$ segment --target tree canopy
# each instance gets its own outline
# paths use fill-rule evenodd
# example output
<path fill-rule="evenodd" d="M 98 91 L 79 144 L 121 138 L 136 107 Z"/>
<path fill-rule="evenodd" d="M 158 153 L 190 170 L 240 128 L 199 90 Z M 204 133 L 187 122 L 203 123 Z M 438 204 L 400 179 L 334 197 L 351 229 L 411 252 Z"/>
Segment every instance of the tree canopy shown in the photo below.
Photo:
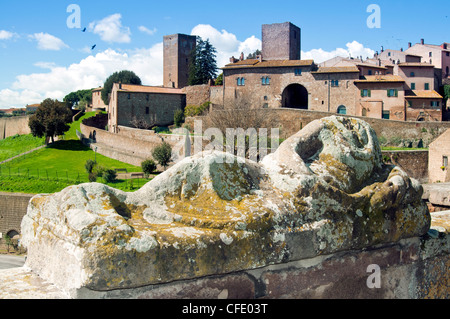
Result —
<path fill-rule="evenodd" d="M 109 104 L 109 94 L 111 93 L 112 89 L 114 83 L 130 84 L 141 85 L 142 83 L 141 79 L 132 71 L 124 70 L 122 71 L 113 73 L 112 75 L 108 77 L 104 84 L 101 94 L 103 102 L 107 105 Z"/>
<path fill-rule="evenodd" d="M 68 131 L 70 128 L 68 124 L 72 122 L 72 111 L 61 102 L 51 99 L 46 99 L 39 106 L 35 114 L 30 117 L 29 121 L 29 125 L 32 135 L 36 137 L 51 137 L 52 143 L 54 142 L 54 136 L 61 135 Z"/>
<path fill-rule="evenodd" d="M 73 92 L 72 92 L 65 96 L 63 100 L 66 104 L 66 106 L 70 108 L 75 107 L 84 108 L 89 104 L 92 102 L 92 93 L 93 89 L 87 89 L 85 90 L 80 90 Z"/>
<path fill-rule="evenodd" d="M 216 54 L 217 51 L 214 47 L 209 41 L 209 38 L 205 41 L 200 38 L 202 37 L 197 37 L 197 42 L 196 47 L 193 51 L 191 56 L 189 70 L 189 74 L 188 85 L 194 85 L 207 84 L 209 80 L 213 80 L 216 78 L 218 67 L 217 69 Z"/>
<path fill-rule="evenodd" d="M 261 52 L 258 48 L 255 52 L 251 53 L 247 56 L 247 59 L 256 59 L 258 55 L 261 55 Z"/>

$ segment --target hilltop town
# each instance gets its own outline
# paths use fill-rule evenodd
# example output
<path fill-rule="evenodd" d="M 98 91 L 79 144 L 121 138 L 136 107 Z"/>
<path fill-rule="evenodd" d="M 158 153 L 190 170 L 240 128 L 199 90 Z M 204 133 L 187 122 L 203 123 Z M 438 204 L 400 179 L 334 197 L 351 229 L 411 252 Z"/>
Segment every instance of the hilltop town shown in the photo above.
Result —
<path fill-rule="evenodd" d="M 196 35 L 175 34 L 164 36 L 164 74 L 161 86 L 114 83 L 107 104 L 102 98 L 102 87 L 92 89 L 92 100 L 85 112 L 96 113 L 80 121 L 84 111 L 74 111 L 74 122 L 79 121 L 73 133 L 85 148 L 110 159 L 135 167 L 152 158 L 152 151 L 164 142 L 173 150 L 170 168 L 159 166 L 160 172 L 136 192 L 123 192 L 106 183 L 79 183 L 49 195 L 0 193 L 0 235 L 21 240 L 29 251 L 28 270 L 0 274 L 6 284 L 27 276 L 38 276 L 28 289 L 39 298 L 46 295 L 35 287 L 45 287 L 54 298 L 130 298 L 203 297 L 259 298 L 336 297 L 340 286 L 332 279 L 338 277 L 352 282 L 343 289 L 345 296 L 371 298 L 448 298 L 448 219 L 450 183 L 450 103 L 442 88 L 450 85 L 450 43 L 428 44 L 424 40 L 399 50 L 381 48 L 373 57 L 338 57 L 319 63 L 301 58 L 301 29 L 290 22 L 262 25 L 262 49 L 258 55 L 233 57 L 221 69 L 223 82 L 188 85 L 190 58 L 197 42 Z M 383 289 L 376 291 L 364 283 L 366 272 L 355 277 L 334 265 L 343 264 L 357 272 L 358 263 L 380 264 L 391 279 L 383 279 Z M 254 142 L 256 160 L 239 162 L 234 143 L 222 162 L 216 160 L 231 139 L 226 129 L 242 130 L 244 144 Z M 29 133 L 28 117 L 0 118 L 0 139 Z M 35 112 L 39 105 L 30 105 L 25 109 L 12 109 L 5 112 L 17 115 Z M 321 279 L 313 274 L 324 268 L 334 275 Z M 302 281 L 299 274 L 312 274 L 314 285 Z M 252 145 L 246 146 L 243 157 L 252 157 Z M 179 111 L 185 116 L 182 123 L 173 124 Z M 6 297 L 12 297 L 5 285 L 1 287 Z M 52 266 L 63 255 L 62 267 Z M 126 178 L 145 174 L 132 171 Z M 165 263 L 172 264 L 173 272 L 164 268 Z M 189 115 L 187 109 L 199 110 Z"/>

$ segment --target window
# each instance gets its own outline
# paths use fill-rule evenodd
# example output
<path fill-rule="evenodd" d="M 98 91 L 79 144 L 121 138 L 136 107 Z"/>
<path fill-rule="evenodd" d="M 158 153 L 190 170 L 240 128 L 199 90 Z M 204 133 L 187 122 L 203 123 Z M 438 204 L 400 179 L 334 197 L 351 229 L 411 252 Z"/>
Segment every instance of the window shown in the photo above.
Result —
<path fill-rule="evenodd" d="M 146 113 L 148 116 L 149 112 L 149 107 L 146 107 Z"/>
<path fill-rule="evenodd" d="M 372 70 L 368 70 L 368 75 L 372 75 Z"/>
<path fill-rule="evenodd" d="M 450 53 L 448 52 L 446 52 L 446 56 L 450 56 Z"/>
<path fill-rule="evenodd" d="M 411 90 L 415 90 L 416 88 L 416 84 L 415 83 L 411 83 Z"/>
<path fill-rule="evenodd" d="M 241 77 L 243 78 L 237 78 L 237 85 L 240 86 L 244 86 L 245 84 L 245 78 Z"/>
<path fill-rule="evenodd" d="M 431 101 L 431 107 L 439 107 L 440 106 L 440 102 L 438 101 Z"/>
<path fill-rule="evenodd" d="M 270 85 L 270 79 L 267 75 L 266 77 L 262 77 L 262 85 Z"/>
<path fill-rule="evenodd" d="M 338 107 L 337 112 L 337 113 L 342 115 L 346 115 L 346 107 L 343 105 L 342 105 Z"/>
<path fill-rule="evenodd" d="M 448 167 L 448 156 L 443 156 L 443 167 Z"/>
<path fill-rule="evenodd" d="M 387 96 L 390 97 L 398 97 L 398 90 L 396 89 L 388 89 L 387 92 Z"/>
<path fill-rule="evenodd" d="M 361 97 L 371 97 L 371 90 L 367 89 L 362 89 L 361 92 Z"/>
<path fill-rule="evenodd" d="M 424 89 L 427 90 L 431 89 L 429 87 L 429 83 L 425 83 Z"/>
<path fill-rule="evenodd" d="M 415 77 L 415 73 L 413 72 L 411 72 L 410 75 L 410 77 Z"/>
<path fill-rule="evenodd" d="M 390 57 L 391 56 L 391 52 L 388 52 L 388 56 Z"/>
<path fill-rule="evenodd" d="M 390 119 L 390 111 L 383 111 L 382 114 L 382 119 Z"/>
<path fill-rule="evenodd" d="M 432 52 L 429 52 L 429 57 L 432 57 Z"/>
<path fill-rule="evenodd" d="M 146 100 L 149 101 L 149 95 L 147 93 L 146 98 Z"/>
<path fill-rule="evenodd" d="M 298 76 L 302 75 L 302 69 L 295 69 L 295 75 Z"/>
<path fill-rule="evenodd" d="M 331 87 L 339 87 L 339 80 L 331 80 Z"/>
<path fill-rule="evenodd" d="M 128 99 L 131 99 L 131 94 L 128 94 Z"/>

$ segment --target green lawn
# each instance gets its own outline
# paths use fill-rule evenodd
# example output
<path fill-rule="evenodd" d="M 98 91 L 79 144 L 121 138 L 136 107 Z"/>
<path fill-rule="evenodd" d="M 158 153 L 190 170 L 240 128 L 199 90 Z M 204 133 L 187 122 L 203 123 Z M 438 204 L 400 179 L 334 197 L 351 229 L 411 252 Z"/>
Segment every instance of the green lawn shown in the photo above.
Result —
<path fill-rule="evenodd" d="M 38 138 L 34 137 L 30 134 L 31 135 L 18 135 L 10 137 L 0 141 L 0 162 L 31 150 L 43 145 L 45 141 L 44 138 Z"/>
<path fill-rule="evenodd" d="M 88 147 L 84 145 L 77 139 L 75 129 L 79 129 L 81 121 L 85 118 L 96 115 L 94 111 L 86 114 L 77 121 L 71 124 L 71 128 L 65 135 L 64 139 L 49 145 L 45 148 L 36 151 L 8 162 L 0 166 L 0 191 L 10 192 L 37 193 L 52 193 L 61 190 L 70 185 L 81 183 L 88 182 L 88 174 L 85 169 L 85 164 L 87 160 L 96 160 L 98 165 L 108 169 L 127 169 L 128 172 L 142 172 L 141 168 L 109 158 L 95 152 Z M 18 154 L 43 144 L 43 138 L 38 145 L 28 142 L 23 142 L 31 138 L 29 136 L 16 137 L 13 144 L 9 143 L 0 144 L 1 149 L 5 151 L 5 155 L 8 159 L 12 156 L 6 155 L 6 149 L 13 149 Z M 115 183 L 107 184 L 113 187 L 131 192 L 137 188 L 137 183 L 141 188 L 147 180 L 134 180 L 132 186 L 130 181 L 120 180 Z M 14 145 L 7 148 L 1 145 Z M 97 182 L 103 182 L 100 177 Z"/>

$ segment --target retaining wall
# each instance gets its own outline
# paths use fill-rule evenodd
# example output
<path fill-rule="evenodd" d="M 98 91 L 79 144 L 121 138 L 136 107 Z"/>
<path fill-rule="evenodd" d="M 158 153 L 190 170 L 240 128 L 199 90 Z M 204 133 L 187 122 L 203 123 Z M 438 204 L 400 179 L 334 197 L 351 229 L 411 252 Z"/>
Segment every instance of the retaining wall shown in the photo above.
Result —
<path fill-rule="evenodd" d="M 28 125 L 29 117 L 31 116 L 19 116 L 15 117 L 4 117 L 0 118 L 0 140 L 4 139 L 8 137 L 13 136 L 17 134 L 22 135 L 30 134 L 31 131 Z"/>

